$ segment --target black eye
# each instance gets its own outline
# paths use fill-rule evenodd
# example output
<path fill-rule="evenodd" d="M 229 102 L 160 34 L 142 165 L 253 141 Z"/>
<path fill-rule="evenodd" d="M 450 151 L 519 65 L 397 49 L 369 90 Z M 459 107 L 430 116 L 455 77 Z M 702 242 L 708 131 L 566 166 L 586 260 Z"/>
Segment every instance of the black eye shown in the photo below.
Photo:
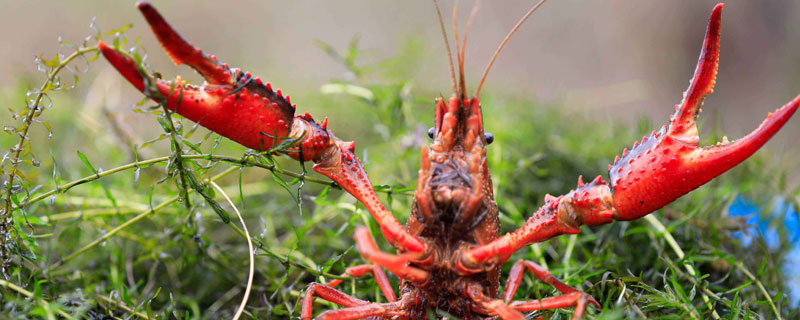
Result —
<path fill-rule="evenodd" d="M 434 136 L 434 128 L 432 127 L 428 129 L 427 133 L 430 139 L 431 137 L 431 140 Z"/>
<path fill-rule="evenodd" d="M 484 134 L 487 145 L 493 143 L 494 139 L 494 135 L 492 133 L 486 132 Z"/>

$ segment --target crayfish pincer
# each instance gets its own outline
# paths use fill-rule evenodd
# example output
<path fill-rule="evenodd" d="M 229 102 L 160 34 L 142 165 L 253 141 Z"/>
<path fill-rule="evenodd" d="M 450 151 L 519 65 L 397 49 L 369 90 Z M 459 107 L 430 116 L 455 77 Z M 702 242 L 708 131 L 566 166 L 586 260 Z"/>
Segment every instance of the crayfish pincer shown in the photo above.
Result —
<path fill-rule="evenodd" d="M 267 150 L 280 143 L 291 142 L 287 155 L 303 161 L 312 161 L 316 171 L 328 177 L 363 204 L 377 222 L 384 237 L 398 252 L 388 253 L 380 250 L 363 226 L 355 230 L 355 243 L 367 264 L 347 268 L 345 275 L 353 277 L 372 274 L 388 303 L 375 303 L 355 298 L 336 289 L 341 280 L 309 285 L 303 297 L 301 319 L 312 319 L 315 296 L 342 306 L 316 315 L 321 319 L 427 319 L 429 310 L 441 310 L 462 319 L 500 318 L 506 320 L 526 318 L 522 313 L 537 310 L 574 307 L 574 319 L 581 318 L 589 304 L 601 307 L 594 298 L 560 281 L 544 268 L 530 261 L 521 260 L 514 263 L 503 292 L 499 294 L 500 268 L 517 251 L 532 243 L 543 241 L 562 234 L 578 234 L 581 225 L 601 225 L 617 220 L 636 219 L 653 212 L 735 166 L 753 154 L 789 120 L 800 104 L 800 95 L 769 115 L 757 129 L 740 140 L 707 147 L 700 146 L 696 120 L 703 98 L 713 90 L 718 66 L 722 4 L 717 5 L 711 13 L 698 63 L 689 87 L 667 125 L 636 142 L 610 165 L 607 180 L 599 176 L 585 184 L 579 177 L 576 189 L 560 196 L 546 196 L 544 204 L 516 231 L 499 236 L 498 207 L 494 199 L 486 147 L 495 138 L 484 129 L 479 93 L 492 63 L 487 68 L 473 96 L 467 94 L 464 76 L 465 35 L 460 47 L 455 27 L 457 75 L 448 43 L 453 96 L 436 100 L 434 126 L 429 133 L 433 141 L 430 146 L 422 148 L 418 181 L 411 214 L 405 227 L 381 204 L 355 150 L 355 143 L 339 140 L 327 127 L 327 118 L 319 123 L 307 113 L 296 115 L 290 97 L 263 80 L 237 68 L 232 68 L 184 40 L 148 2 L 139 2 L 138 7 L 167 53 L 176 63 L 190 65 L 207 80 L 201 87 L 158 79 L 144 72 L 127 56 L 101 42 L 100 47 L 105 58 L 138 89 L 189 119 L 249 148 Z M 512 300 L 526 271 L 557 289 L 562 295 L 535 300 Z M 400 279 L 400 295 L 396 295 L 384 270 L 388 270 Z M 541 5 L 543 1 L 530 10 L 506 38 Z M 448 40 L 437 4 L 443 36 Z M 495 59 L 505 40 L 490 61 Z"/>

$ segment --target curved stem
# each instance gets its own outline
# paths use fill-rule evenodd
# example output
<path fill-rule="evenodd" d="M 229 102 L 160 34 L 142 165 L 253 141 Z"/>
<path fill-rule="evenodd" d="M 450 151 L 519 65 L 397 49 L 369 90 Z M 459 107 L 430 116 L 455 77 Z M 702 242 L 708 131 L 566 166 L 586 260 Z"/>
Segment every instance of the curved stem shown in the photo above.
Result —
<path fill-rule="evenodd" d="M 238 320 L 242 313 L 247 303 L 251 291 L 254 272 L 254 253 L 252 241 L 245 223 L 240 212 L 224 190 L 219 185 L 212 181 L 210 183 L 214 188 L 220 192 L 237 214 L 245 234 L 248 246 L 249 266 L 248 278 L 246 288 L 240 305 L 233 318 L 233 320 Z"/>
<path fill-rule="evenodd" d="M 777 319 L 782 319 L 778 310 L 771 297 L 766 289 L 762 283 L 747 269 L 745 267 L 740 261 L 735 261 L 734 265 L 740 270 L 752 281 L 753 281 L 765 297 L 769 303 L 770 307 Z"/>
<path fill-rule="evenodd" d="M 684 260 L 685 254 L 677 242 L 666 227 L 652 214 L 645 216 L 645 220 L 653 226 L 657 231 L 661 233 L 666 241 L 670 246 L 678 257 L 679 259 Z M 702 295 L 702 299 L 712 312 L 712 317 L 715 319 L 720 319 L 719 315 L 713 307 L 708 296 L 704 292 Z M 697 276 L 693 267 L 688 264 L 684 264 L 684 267 L 689 275 L 696 278 Z M 768 301 L 772 302 L 769 296 L 767 296 Z M 777 318 L 780 318 L 779 314 Z"/>
<path fill-rule="evenodd" d="M 149 209 L 144 211 L 138 215 L 123 223 L 88 244 L 65 257 L 59 262 L 50 267 L 49 272 L 57 268 L 72 259 L 100 244 L 116 234 L 122 230 L 144 218 L 157 211 L 177 201 L 179 197 L 178 196 L 174 196 Z M 211 181 L 217 180 L 238 169 L 235 167 L 231 167 L 211 178 Z"/>
<path fill-rule="evenodd" d="M 84 183 L 90 182 L 109 175 L 138 167 L 144 165 L 148 165 L 165 162 L 169 161 L 170 157 L 166 156 L 131 163 L 114 168 L 75 180 L 32 198 L 25 203 L 24 207 L 26 208 L 33 204 L 57 193 L 65 192 L 71 188 Z M 182 155 L 183 160 L 198 159 L 203 159 L 226 162 L 249 166 L 254 166 L 295 178 L 302 179 L 305 181 L 328 186 L 337 186 L 332 181 L 310 177 L 304 175 L 296 172 L 284 170 L 279 170 L 273 165 L 269 165 L 251 160 L 228 156 L 208 154 L 198 154 L 194 155 Z M 414 193 L 406 192 L 399 192 L 390 190 L 375 190 L 379 192 L 410 196 Z M 13 207 L 14 211 L 20 207 Z"/>
<path fill-rule="evenodd" d="M 178 196 L 174 196 L 143 212 L 109 231 L 102 236 L 67 256 L 57 263 L 48 268 L 49 273 L 61 266 L 66 262 L 84 253 L 138 221 L 178 200 Z M 263 251 L 269 256 L 279 260 L 283 263 L 300 268 L 310 273 L 315 276 L 323 276 L 334 279 L 346 280 L 349 277 L 343 277 L 318 270 L 307 266 L 273 252 L 264 246 L 262 242 L 257 242 L 254 246 Z M 215 181 L 232 172 L 238 169 L 237 167 L 231 167 L 210 179 L 210 181 Z M 234 224 L 227 224 L 243 237 L 247 238 L 246 233 Z M 184 158 L 191 157 L 199 157 L 200 155 L 184 156 Z M 229 157 L 222 157 L 228 159 L 234 159 Z M 169 157 L 163 157 L 164 161 Z M 96 179 L 93 175 L 91 179 Z M 269 168 L 271 171 L 275 168 Z M 266 167 L 270 166 L 262 165 Z M 256 163 L 251 164 L 256 165 Z"/>
<path fill-rule="evenodd" d="M 0 214 L 0 273 L 6 273 L 7 254 L 6 241 L 8 241 L 6 236 L 13 224 L 11 220 L 12 214 L 12 202 L 11 198 L 19 161 L 28 132 L 34 118 L 40 110 L 40 104 L 45 94 L 51 86 L 57 75 L 62 70 L 71 62 L 76 58 L 90 52 L 94 52 L 98 51 L 98 46 L 91 46 L 78 49 L 63 60 L 49 72 L 46 80 L 38 91 L 31 106 L 23 121 L 22 131 L 19 135 L 20 138 L 16 145 L 11 149 L 14 154 L 10 159 L 11 167 L 8 171 L 8 179 L 5 183 L 6 192 L 3 198 L 4 202 L 4 209 Z"/>
<path fill-rule="evenodd" d="M 16 292 L 28 298 L 33 298 L 35 294 L 11 282 L 1 279 L 0 280 L 0 287 L 4 287 Z M 56 312 L 59 315 L 67 319 L 75 319 L 70 315 L 61 309 L 57 309 Z M 48 306 L 49 302 L 43 299 L 39 299 L 38 302 L 42 304 L 42 308 L 49 312 L 50 310 Z"/>
<path fill-rule="evenodd" d="M 98 295 L 97 298 L 102 301 L 113 305 L 118 308 L 123 310 L 142 319 L 147 319 L 149 320 L 154 318 L 151 318 L 147 315 L 137 311 L 120 302 L 101 295 Z"/>

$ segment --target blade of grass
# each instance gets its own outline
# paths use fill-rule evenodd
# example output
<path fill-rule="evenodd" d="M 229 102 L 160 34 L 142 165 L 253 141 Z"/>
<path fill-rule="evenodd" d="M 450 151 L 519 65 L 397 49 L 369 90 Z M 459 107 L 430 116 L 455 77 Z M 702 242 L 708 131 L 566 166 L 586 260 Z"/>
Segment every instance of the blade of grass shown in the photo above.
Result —
<path fill-rule="evenodd" d="M 219 185 L 212 181 L 209 183 L 223 195 L 223 196 L 236 213 L 239 219 L 245 234 L 248 245 L 249 269 L 246 288 L 240 305 L 233 318 L 233 320 L 238 320 L 242 313 L 247 303 L 251 291 L 254 272 L 254 251 L 252 241 L 245 223 L 240 212 L 224 190 Z"/>
<path fill-rule="evenodd" d="M 665 240 L 670 246 L 681 261 L 685 256 L 684 252 L 668 230 L 653 214 L 649 215 L 645 216 L 645 220 L 653 226 L 657 231 L 661 233 Z M 703 292 L 702 299 L 711 311 L 713 319 L 720 319 L 719 315 L 714 308 L 710 301 L 709 297 Z M 692 277 L 697 277 L 696 273 L 693 267 L 688 264 L 684 264 L 684 267 Z M 776 313 L 778 319 L 780 319 L 780 315 Z M 768 295 L 768 301 L 772 302 Z"/>
<path fill-rule="evenodd" d="M 21 287 L 20 287 L 13 283 L 2 279 L 0 279 L 0 286 L 7 288 L 20 294 L 28 298 L 34 298 L 34 293 L 27 290 Z M 75 319 L 70 315 L 62 310 L 59 309 L 55 311 L 61 316 L 67 319 Z M 47 304 L 51 303 L 43 299 L 38 299 L 38 302 L 45 308 L 47 308 Z"/>
<path fill-rule="evenodd" d="M 173 203 L 178 200 L 179 196 L 174 196 L 147 210 L 121 224 L 107 233 L 81 248 L 65 257 L 59 262 L 50 267 L 48 271 L 52 271 L 67 262 L 100 244 L 116 234 L 120 231 L 159 210 Z M 211 178 L 211 181 L 217 180 L 238 169 L 235 167 L 231 167 Z"/>
<path fill-rule="evenodd" d="M 140 166 L 166 162 L 170 160 L 170 156 L 165 156 L 131 163 L 117 167 L 92 175 L 81 178 L 67 183 L 47 192 L 41 194 L 32 198 L 25 203 L 26 208 L 33 204 L 57 193 L 64 192 L 78 185 L 93 181 L 106 176 L 127 170 L 137 168 Z M 328 186 L 336 186 L 332 181 L 310 177 L 305 177 L 300 173 L 284 170 L 277 171 L 275 166 L 264 164 L 248 158 L 245 159 L 229 156 L 209 154 L 200 154 L 196 155 L 185 155 L 181 157 L 185 160 L 196 159 L 204 159 L 212 161 L 218 161 L 231 163 L 243 166 L 252 166 L 257 167 L 295 178 L 299 178 L 303 177 L 305 181 Z M 376 192 L 388 193 L 409 196 L 413 196 L 413 192 L 401 192 L 389 190 L 380 190 L 376 189 Z M 19 209 L 19 207 L 14 207 L 14 210 Z"/>
<path fill-rule="evenodd" d="M 761 282 L 739 261 L 734 261 L 734 265 L 747 276 L 750 280 L 754 282 L 761 292 L 765 297 L 769 304 L 776 318 L 780 320 L 781 318 L 780 314 L 769 293 Z"/>
<path fill-rule="evenodd" d="M 134 310 L 123 303 L 109 298 L 101 295 L 96 296 L 98 299 L 103 301 L 103 302 L 111 304 L 118 308 L 123 310 L 139 318 L 148 320 L 153 319 L 145 314 L 142 313 Z"/>

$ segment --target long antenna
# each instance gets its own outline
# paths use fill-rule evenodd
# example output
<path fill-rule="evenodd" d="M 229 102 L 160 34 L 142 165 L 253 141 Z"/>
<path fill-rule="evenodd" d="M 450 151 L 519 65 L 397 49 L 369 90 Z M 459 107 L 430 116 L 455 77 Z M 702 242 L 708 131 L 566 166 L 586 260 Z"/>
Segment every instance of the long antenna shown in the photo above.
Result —
<path fill-rule="evenodd" d="M 515 26 L 506 36 L 490 60 L 487 66 L 479 83 L 476 91 L 475 96 L 478 96 L 482 87 L 491 68 L 497 57 L 507 43 L 510 38 L 520 27 L 527 19 L 530 15 L 538 9 L 546 0 L 542 0 L 539 2 L 526 13 Z"/>
<path fill-rule="evenodd" d="M 465 32 L 462 43 L 462 47 L 461 52 L 460 61 L 463 65 L 464 59 L 464 55 L 467 40 L 470 28 L 480 8 L 481 0 L 477 0 L 474 5 L 467 23 L 465 28 Z"/>
<path fill-rule="evenodd" d="M 459 50 L 458 39 L 459 39 L 458 32 L 458 25 L 457 21 L 458 15 L 458 0 L 455 0 L 453 7 L 453 20 L 454 43 L 456 50 L 456 56 L 459 66 L 459 87 L 458 85 L 459 92 L 456 93 L 461 97 L 461 96 L 466 94 L 465 85 L 463 65 L 460 60 L 462 55 L 460 48 Z"/>
<path fill-rule="evenodd" d="M 454 68 L 452 58 L 452 54 L 450 48 L 448 38 L 445 29 L 440 9 L 437 0 L 433 0 L 437 14 L 439 20 L 440 26 L 444 40 L 448 57 L 449 68 L 451 77 L 452 89 L 455 94 L 457 92 L 457 88 Z"/>
<path fill-rule="evenodd" d="M 464 62 L 465 58 L 466 44 L 470 28 L 479 9 L 480 8 L 481 0 L 477 0 L 474 5 L 469 18 L 467 22 L 459 56 L 458 61 L 460 73 L 460 78 L 463 94 L 466 94 L 465 82 L 464 69 Z M 456 42 L 458 39 L 456 36 Z"/>

